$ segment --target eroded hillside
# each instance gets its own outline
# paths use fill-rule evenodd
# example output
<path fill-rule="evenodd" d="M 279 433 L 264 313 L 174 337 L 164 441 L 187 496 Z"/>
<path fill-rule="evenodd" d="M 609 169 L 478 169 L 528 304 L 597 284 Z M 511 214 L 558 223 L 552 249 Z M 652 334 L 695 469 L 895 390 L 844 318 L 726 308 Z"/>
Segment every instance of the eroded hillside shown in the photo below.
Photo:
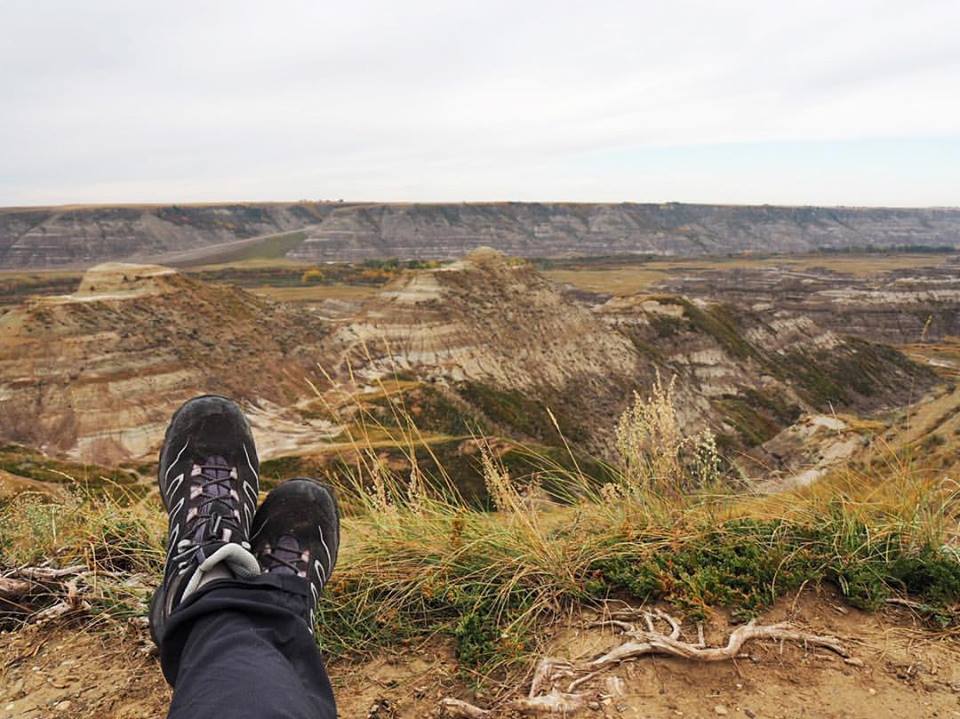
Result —
<path fill-rule="evenodd" d="M 314 356 L 312 351 L 327 332 L 326 324 L 309 313 L 296 312 L 233 287 L 195 282 L 165 267 L 121 264 L 102 265 L 87 272 L 76 294 L 33 299 L 0 318 L 0 396 L 4 404 L 1 438 L 103 464 L 153 453 L 172 410 L 189 395 L 218 391 L 258 405 L 289 405 L 302 393 Z"/>
<path fill-rule="evenodd" d="M 301 229 L 320 221 L 333 206 L 327 203 L 250 203 L 248 204 L 90 207 L 8 208 L 0 210 L 0 268 L 43 267 L 61 265 L 92 265 L 100 262 L 163 256 L 173 253 L 202 249 L 208 246 Z"/>
<path fill-rule="evenodd" d="M 802 316 L 811 318 L 823 327 L 872 340 L 898 344 L 940 340 L 960 336 L 960 258 L 953 256 L 938 265 L 914 269 L 899 269 L 861 277 L 822 268 L 794 269 L 783 267 L 753 268 L 736 268 L 726 271 L 705 270 L 685 272 L 680 276 L 658 283 L 657 287 L 665 291 L 713 301 L 722 301 L 768 316 Z"/>
<path fill-rule="evenodd" d="M 634 296 L 591 307 L 574 300 L 525 263 L 513 261 L 485 249 L 444 268 L 406 274 L 367 303 L 358 317 L 331 336 L 341 364 L 330 366 L 336 376 L 347 377 L 347 367 L 366 383 L 406 371 L 458 396 L 488 422 L 510 436 L 559 443 L 548 408 L 556 418 L 564 437 L 601 456 L 611 453 L 613 427 L 636 393 L 647 394 L 657 375 L 675 379 L 679 411 L 689 432 L 711 428 L 729 449 L 744 450 L 764 443 L 805 413 L 838 410 L 866 412 L 916 399 L 933 381 L 933 375 L 890 347 L 846 338 L 806 318 L 772 319 L 719 304 L 699 303 L 677 296 Z"/>
<path fill-rule="evenodd" d="M 960 210 L 953 208 L 904 209 L 695 205 L 675 203 L 660 204 L 488 203 L 423 204 L 299 202 L 204 205 L 32 208 L 0 209 L 0 267 L 44 267 L 60 265 L 88 265 L 109 260 L 161 258 L 165 260 L 225 256 L 254 238 L 303 229 L 305 240 L 281 248 L 280 255 L 307 261 L 352 261 L 390 257 L 452 259 L 485 245 L 509 254 L 528 257 L 587 256 L 622 254 L 693 256 L 738 253 L 792 253 L 841 248 L 957 247 L 960 234 Z"/>
<path fill-rule="evenodd" d="M 848 338 L 805 317 L 776 317 L 680 296 L 640 294 L 591 305 L 545 279 L 531 264 L 481 249 L 458 262 L 434 269 L 407 271 L 369 299 L 331 318 L 322 305 L 290 305 L 262 299 L 239 288 L 202 282 L 161 267 L 105 264 L 87 273 L 75 294 L 34 299 L 0 317 L 0 388 L 7 410 L 0 438 L 98 464 L 149 459 L 161 437 L 163 424 L 180 401 L 200 392 L 222 392 L 242 400 L 251 411 L 266 455 L 330 456 L 350 446 L 351 427 L 371 415 L 383 424 L 377 439 L 387 449 L 395 440 L 396 408 L 410 412 L 427 439 L 452 457 L 468 456 L 475 432 L 612 459 L 616 421 L 637 395 L 647 396 L 658 379 L 672 384 L 685 433 L 711 429 L 725 454 L 751 475 L 752 456 L 769 472 L 795 472 L 789 459 L 772 461 L 762 446 L 805 417 L 840 412 L 871 413 L 915 401 L 936 380 L 932 373 L 889 346 Z M 403 472 L 404 459 L 394 457 L 395 469 Z"/>

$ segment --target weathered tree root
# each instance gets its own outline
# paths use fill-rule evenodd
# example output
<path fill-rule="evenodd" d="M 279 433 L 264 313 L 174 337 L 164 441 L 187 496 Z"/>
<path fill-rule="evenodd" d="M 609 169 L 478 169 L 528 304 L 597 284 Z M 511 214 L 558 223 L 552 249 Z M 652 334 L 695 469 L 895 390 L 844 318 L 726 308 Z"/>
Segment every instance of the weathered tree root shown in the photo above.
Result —
<path fill-rule="evenodd" d="M 527 714 L 573 714 L 588 705 L 588 695 L 574 690 L 610 668 L 646 655 L 666 655 L 704 663 L 735 659 L 746 642 L 759 639 L 795 642 L 807 647 L 819 647 L 834 652 L 850 664 L 860 666 L 862 662 L 852 658 L 838 638 L 799 631 L 786 623 L 759 625 L 753 621 L 736 629 L 731 633 L 724 647 L 708 647 L 704 641 L 702 626 L 698 626 L 698 639 L 696 643 L 681 641 L 681 623 L 661 610 L 637 612 L 618 612 L 592 626 L 612 626 L 622 631 L 630 639 L 594 659 L 576 664 L 560 659 L 545 657 L 537 665 L 527 697 L 509 702 L 507 708 Z M 484 719 L 492 712 L 455 699 L 444 699 L 440 706 L 448 716 L 460 719 Z M 669 635 L 658 631 L 655 626 L 657 619 L 670 626 Z M 646 629 L 638 629 L 629 619 L 643 619 Z M 557 686 L 561 680 L 570 680 L 563 689 Z M 619 687 L 623 682 L 612 682 L 610 686 Z"/>
<path fill-rule="evenodd" d="M 735 658 L 745 642 L 756 639 L 767 639 L 797 642 L 808 646 L 821 647 L 834 652 L 846 659 L 850 656 L 838 639 L 794 630 L 789 624 L 759 625 L 753 621 L 732 631 L 725 647 L 710 647 L 681 641 L 677 632 L 668 636 L 657 632 L 635 630 L 626 632 L 633 640 L 616 647 L 600 657 L 583 665 L 591 670 L 604 669 L 622 662 L 648 654 L 665 654 L 693 660 L 708 662 L 727 660 Z"/>

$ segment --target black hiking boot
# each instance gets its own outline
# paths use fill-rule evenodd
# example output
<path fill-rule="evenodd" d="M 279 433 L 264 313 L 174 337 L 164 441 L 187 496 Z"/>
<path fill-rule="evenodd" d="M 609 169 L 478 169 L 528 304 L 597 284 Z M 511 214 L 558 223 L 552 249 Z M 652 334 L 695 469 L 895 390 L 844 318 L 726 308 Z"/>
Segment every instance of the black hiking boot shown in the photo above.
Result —
<path fill-rule="evenodd" d="M 207 579 L 257 576 L 261 571 L 249 545 L 250 529 L 258 499 L 258 457 L 249 425 L 238 405 L 223 397 L 207 395 L 189 400 L 175 412 L 167 429 L 159 460 L 159 490 L 169 517 L 168 539 L 163 583 L 153 595 L 150 610 L 150 633 L 158 646 L 169 614 Z"/>
<path fill-rule="evenodd" d="M 254 517 L 252 533 L 253 550 L 265 573 L 294 575 L 309 579 L 312 598 L 308 617 L 304 617 L 312 633 L 314 629 L 316 605 L 321 591 L 330 578 L 336 562 L 339 546 L 339 510 L 333 490 L 310 479 L 298 478 L 287 481 L 270 492 Z"/>

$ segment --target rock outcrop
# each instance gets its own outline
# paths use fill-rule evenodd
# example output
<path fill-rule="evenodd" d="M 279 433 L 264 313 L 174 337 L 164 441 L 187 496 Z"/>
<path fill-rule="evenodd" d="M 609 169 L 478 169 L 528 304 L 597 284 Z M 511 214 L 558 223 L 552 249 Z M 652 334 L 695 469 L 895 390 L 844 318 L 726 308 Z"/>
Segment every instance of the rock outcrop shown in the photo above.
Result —
<path fill-rule="evenodd" d="M 658 289 L 714 302 L 728 303 L 747 311 L 774 318 L 809 318 L 820 326 L 873 341 L 897 344 L 940 341 L 945 338 L 960 336 L 960 258 L 932 267 L 926 267 L 921 270 L 903 269 L 861 277 L 815 268 L 800 271 L 786 267 L 744 268 L 721 271 L 688 271 L 682 276 L 659 283 Z"/>
<path fill-rule="evenodd" d="M 730 206 L 678 204 L 467 203 L 444 205 L 427 204 L 354 206 L 336 209 L 311 231 L 305 242 L 291 252 L 292 257 L 314 261 L 395 257 L 408 258 L 455 258 L 483 244 L 509 254 L 527 257 L 550 257 L 576 255 L 644 254 L 682 256 L 744 252 L 804 252 L 832 248 L 912 246 L 926 245 L 960 247 L 960 209 L 914 209 Z"/>
<path fill-rule="evenodd" d="M 0 267 L 38 267 L 151 257 L 303 228 L 307 234 L 305 241 L 286 251 L 289 257 L 310 261 L 352 261 L 373 258 L 455 258 L 483 245 L 511 254 L 529 257 L 626 254 L 686 256 L 748 252 L 781 253 L 859 247 L 960 246 L 960 209 L 837 208 L 669 204 L 479 203 L 439 204 L 358 204 L 303 202 L 299 203 L 57 208 L 10 208 L 0 210 Z"/>
<path fill-rule="evenodd" d="M 103 464 L 152 453 L 172 410 L 188 397 L 203 392 L 225 393 L 250 402 L 290 404 L 310 389 L 303 377 L 310 375 L 316 346 L 327 332 L 327 324 L 308 313 L 294 312 L 233 287 L 202 284 L 162 267 L 112 263 L 88 270 L 76 294 L 35 299 L 0 317 L 0 400 L 3 406 L 0 439 L 17 441 L 55 453 Z"/>
<path fill-rule="evenodd" d="M 548 406 L 560 419 L 564 430 L 577 438 L 594 440 L 594 448 L 610 436 L 614 421 L 634 390 L 649 385 L 654 369 L 640 357 L 627 337 L 597 321 L 587 307 L 571 302 L 527 263 L 510 259 L 486 247 L 470 254 L 463 260 L 439 269 L 406 273 L 367 303 L 355 320 L 339 328 L 327 344 L 329 356 L 339 358 L 329 369 L 340 378 L 352 376 L 367 382 L 406 373 L 451 388 L 496 426 L 515 433 L 519 424 L 538 426 L 537 439 L 553 434 L 552 422 L 544 411 Z"/>
<path fill-rule="evenodd" d="M 335 206 L 328 203 L 242 203 L 244 204 L 148 206 L 20 208 L 0 209 L 0 268 L 43 267 L 62 265 L 87 266 L 108 261 L 159 257 L 172 252 L 193 250 L 217 244 L 300 229 L 318 222 Z"/>

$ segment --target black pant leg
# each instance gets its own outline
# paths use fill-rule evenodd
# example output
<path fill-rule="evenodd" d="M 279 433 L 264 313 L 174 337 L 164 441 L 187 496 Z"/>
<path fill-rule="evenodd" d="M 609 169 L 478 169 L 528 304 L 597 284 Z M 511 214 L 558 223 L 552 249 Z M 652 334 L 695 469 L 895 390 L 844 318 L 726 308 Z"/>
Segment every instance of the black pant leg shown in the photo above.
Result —
<path fill-rule="evenodd" d="M 318 649 L 306 621 L 309 608 L 308 582 L 297 577 L 264 575 L 250 580 L 225 580 L 213 582 L 192 596 L 172 613 L 161 641 L 161 664 L 165 678 L 175 688 L 168 719 L 246 718 L 255 719 L 336 719 L 336 710 L 332 690 Z"/>

